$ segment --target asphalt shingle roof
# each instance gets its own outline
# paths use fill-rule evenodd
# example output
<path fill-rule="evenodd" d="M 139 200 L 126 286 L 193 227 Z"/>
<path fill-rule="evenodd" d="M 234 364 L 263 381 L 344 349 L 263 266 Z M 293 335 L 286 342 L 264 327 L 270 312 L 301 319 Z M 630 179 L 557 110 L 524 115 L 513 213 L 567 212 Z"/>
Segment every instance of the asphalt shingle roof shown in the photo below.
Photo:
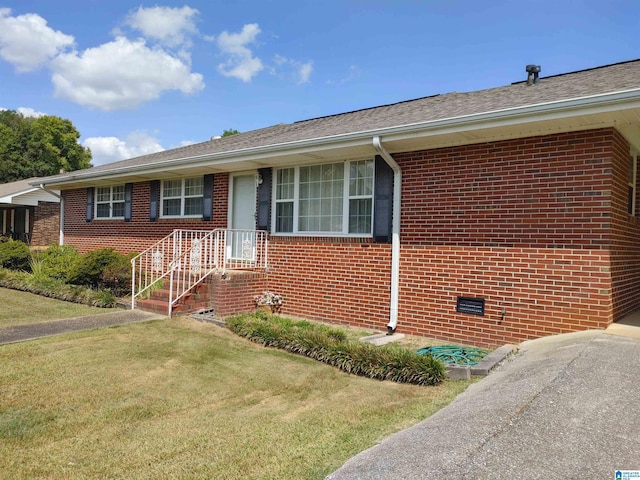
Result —
<path fill-rule="evenodd" d="M 523 81 L 500 87 L 463 93 L 456 92 L 432 96 L 287 124 L 279 124 L 264 128 L 174 149 L 103 165 L 84 171 L 89 174 L 97 174 L 124 167 L 139 167 L 163 161 L 236 151 L 251 148 L 263 147 L 344 134 L 361 132 L 478 114 L 517 107 L 521 107 L 640 88 L 640 59 L 606 66 L 548 77 L 541 77 L 537 85 L 529 86 Z"/>
<path fill-rule="evenodd" d="M 8 183 L 0 184 L 0 197 L 15 195 L 26 191 L 31 190 L 35 187 L 29 184 L 38 180 L 38 177 L 34 177 L 32 178 L 26 179 Z"/>

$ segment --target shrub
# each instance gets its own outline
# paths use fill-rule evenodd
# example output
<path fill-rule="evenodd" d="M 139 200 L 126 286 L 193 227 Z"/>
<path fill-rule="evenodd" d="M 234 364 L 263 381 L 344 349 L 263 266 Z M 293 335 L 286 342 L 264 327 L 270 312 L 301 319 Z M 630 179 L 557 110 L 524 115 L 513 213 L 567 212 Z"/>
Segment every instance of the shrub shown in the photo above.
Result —
<path fill-rule="evenodd" d="M 301 354 L 336 367 L 349 373 L 376 379 L 423 385 L 436 385 L 446 377 L 444 364 L 427 355 L 421 355 L 394 345 L 377 347 L 370 344 L 348 339 L 344 331 L 322 325 L 313 325 L 306 321 L 298 322 L 286 318 L 269 315 L 263 312 L 252 314 L 239 315 L 226 319 L 227 326 L 235 333 L 262 345 L 280 348 L 293 353 Z"/>
<path fill-rule="evenodd" d="M 79 256 L 72 265 L 67 276 L 67 281 L 73 284 L 84 285 L 99 289 L 106 288 L 112 288 L 121 290 L 130 288 L 131 274 L 131 269 L 128 256 L 121 254 L 110 248 L 104 248 L 88 252 L 87 254 Z"/>
<path fill-rule="evenodd" d="M 131 287 L 132 269 L 130 259 L 128 256 L 118 253 L 108 265 L 104 269 L 100 278 L 102 288 L 106 288 L 112 291 L 115 295 L 120 296 L 125 295 L 131 292 Z"/>
<path fill-rule="evenodd" d="M 116 306 L 116 299 L 113 294 L 107 291 L 95 291 L 90 288 L 82 286 L 64 284 L 62 281 L 49 278 L 39 279 L 28 273 L 19 271 L 13 271 L 0 268 L 0 287 L 9 288 L 28 292 L 60 300 L 90 305 L 98 307 L 108 308 Z"/>
<path fill-rule="evenodd" d="M 79 257 L 78 253 L 73 247 L 69 246 L 52 245 L 42 252 L 36 255 L 37 261 L 41 263 L 40 268 L 42 274 L 54 279 L 62 280 L 66 279 L 72 267 Z"/>
<path fill-rule="evenodd" d="M 25 243 L 18 241 L 11 240 L 0 244 L 0 267 L 7 268 L 13 270 L 29 271 L 29 264 L 31 257 L 30 251 L 28 247 Z"/>

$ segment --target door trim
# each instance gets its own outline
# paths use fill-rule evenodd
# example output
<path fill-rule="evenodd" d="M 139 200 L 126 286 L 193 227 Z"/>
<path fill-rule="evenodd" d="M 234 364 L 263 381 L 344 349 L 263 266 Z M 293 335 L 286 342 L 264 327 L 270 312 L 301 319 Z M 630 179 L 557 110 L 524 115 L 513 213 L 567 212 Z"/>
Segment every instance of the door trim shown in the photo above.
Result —
<path fill-rule="evenodd" d="M 234 197 L 233 186 L 235 177 L 246 176 L 254 176 L 256 180 L 255 203 L 257 203 L 257 177 L 258 173 L 257 170 L 248 171 L 234 172 L 229 174 L 229 184 L 228 205 L 228 209 L 227 228 L 232 230 L 233 210 Z M 254 219 L 257 212 L 255 204 L 254 207 Z M 254 222 L 254 230 L 256 225 Z"/>

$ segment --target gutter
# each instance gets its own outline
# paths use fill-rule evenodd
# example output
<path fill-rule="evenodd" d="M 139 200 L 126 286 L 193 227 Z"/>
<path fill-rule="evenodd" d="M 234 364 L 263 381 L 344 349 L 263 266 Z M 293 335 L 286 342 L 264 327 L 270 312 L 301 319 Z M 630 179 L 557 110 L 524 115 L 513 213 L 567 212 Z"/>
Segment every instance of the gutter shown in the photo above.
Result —
<path fill-rule="evenodd" d="M 60 200 L 59 205 L 60 205 L 59 210 L 59 245 L 64 245 L 64 201 L 61 195 L 56 193 L 53 191 L 46 188 L 43 183 L 38 184 L 38 188 L 51 195 L 58 198 Z"/>
<path fill-rule="evenodd" d="M 387 328 L 388 335 L 393 334 L 397 328 L 398 318 L 399 290 L 400 239 L 400 223 L 401 201 L 402 173 L 400 167 L 390 154 L 389 154 L 380 141 L 380 137 L 376 135 L 372 138 L 373 146 L 380 154 L 385 161 L 394 172 L 393 195 L 392 234 L 391 288 L 390 297 L 390 316 Z"/>
<path fill-rule="evenodd" d="M 232 151 L 207 153 L 193 156 L 169 159 L 138 165 L 127 165 L 97 172 L 77 171 L 62 177 L 52 177 L 47 185 L 115 176 L 126 174 L 144 173 L 183 165 L 206 164 L 210 162 L 220 165 L 254 157 L 259 158 L 271 153 L 285 153 L 292 154 L 307 150 L 312 151 L 320 147 L 331 146 L 341 143 L 345 146 L 356 146 L 368 144 L 371 137 L 384 135 L 387 141 L 391 141 L 391 135 L 400 138 L 413 135 L 422 131 L 431 135 L 484 128 L 491 126 L 502 126 L 515 123 L 520 119 L 528 117 L 537 120 L 547 120 L 609 111 L 621 103 L 628 108 L 640 108 L 640 88 L 628 90 L 522 106 L 512 107 L 490 111 L 402 125 L 327 136 L 241 149 Z M 631 100 L 635 101 L 633 105 L 628 104 Z M 574 111 L 573 115 L 565 114 Z"/>
<path fill-rule="evenodd" d="M 51 190 L 46 188 L 43 183 L 38 184 L 38 188 L 53 196 L 57 197 L 58 199 L 62 200 L 62 198 L 60 194 L 58 194 Z"/>

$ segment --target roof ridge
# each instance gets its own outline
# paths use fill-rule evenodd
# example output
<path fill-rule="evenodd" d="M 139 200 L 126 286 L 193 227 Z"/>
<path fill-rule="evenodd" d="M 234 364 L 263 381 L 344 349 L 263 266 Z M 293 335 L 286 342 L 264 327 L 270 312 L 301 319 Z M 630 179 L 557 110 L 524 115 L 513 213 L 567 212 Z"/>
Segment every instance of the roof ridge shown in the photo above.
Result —
<path fill-rule="evenodd" d="M 341 116 L 371 110 L 403 104 L 440 96 L 449 95 L 453 93 L 461 93 L 456 91 L 443 94 L 436 94 L 419 97 L 386 104 L 373 106 L 340 113 L 325 115 L 293 122 L 291 125 L 295 125 L 317 120 Z M 607 68 L 614 66 L 637 62 L 640 61 L 640 58 L 636 59 L 628 60 L 610 64 L 593 67 L 541 77 L 541 79 L 548 79 Z M 465 93 L 473 93 L 486 90 L 491 90 L 508 87 L 512 85 L 517 85 L 525 83 L 528 80 L 521 80 L 505 85 L 494 87 L 490 87 L 486 89 L 474 90 Z"/>

